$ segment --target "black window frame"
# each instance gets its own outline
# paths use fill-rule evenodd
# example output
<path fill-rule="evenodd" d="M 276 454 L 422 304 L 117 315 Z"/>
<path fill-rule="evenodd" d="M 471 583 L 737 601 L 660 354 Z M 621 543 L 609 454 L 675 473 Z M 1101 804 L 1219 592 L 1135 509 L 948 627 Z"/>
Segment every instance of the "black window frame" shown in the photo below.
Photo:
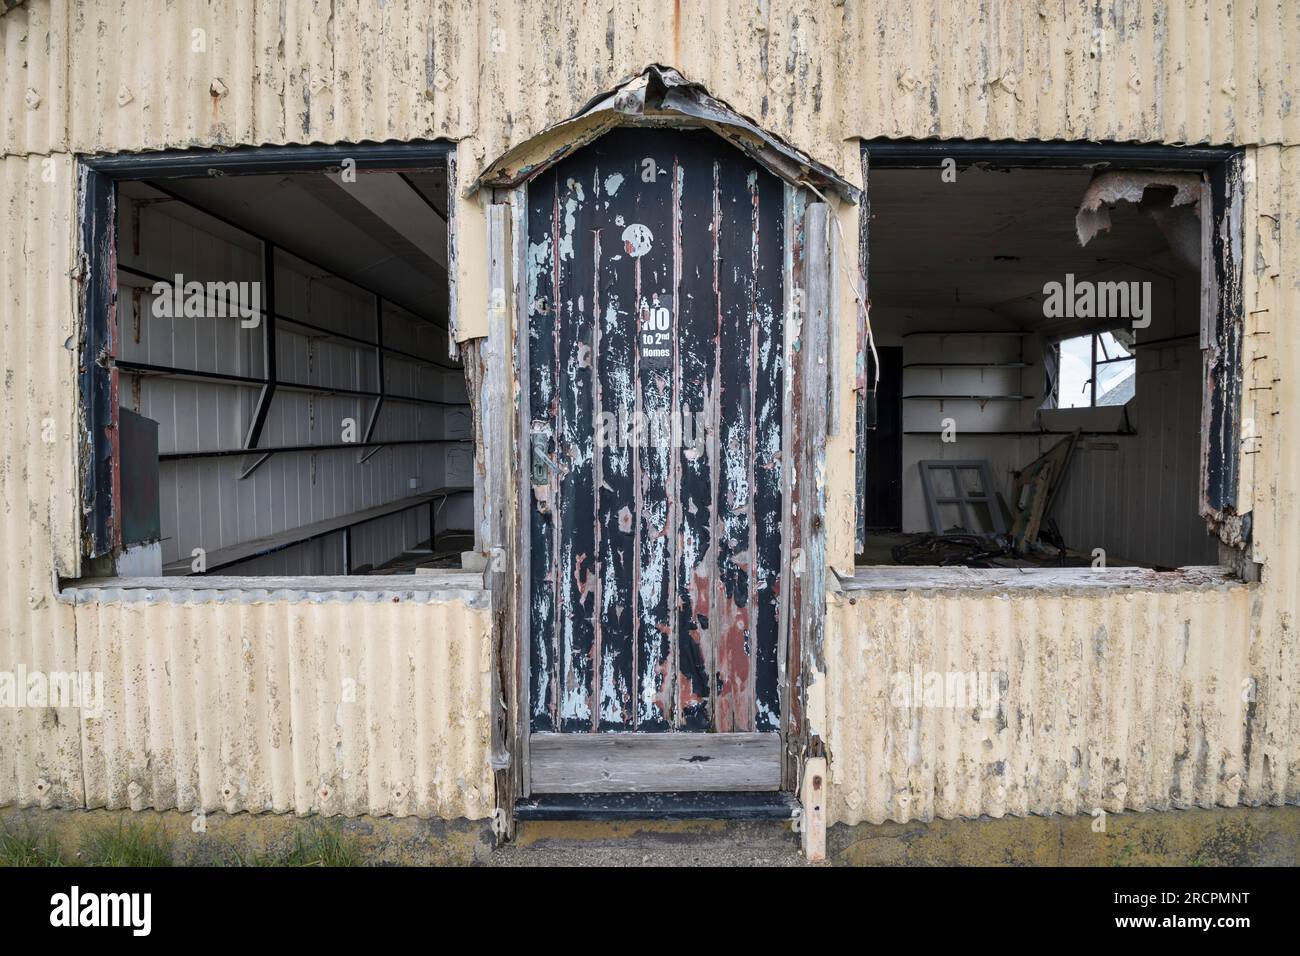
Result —
<path fill-rule="evenodd" d="M 1111 405 L 1098 405 L 1097 396 L 1098 366 L 1123 362 L 1134 362 L 1136 375 L 1136 354 L 1132 353 L 1118 357 L 1098 358 L 1099 349 L 1104 353 L 1105 347 L 1101 337 L 1107 333 L 1103 331 L 1095 331 L 1067 337 L 1057 344 L 1057 349 L 1066 342 L 1086 338 L 1090 340 L 1090 374 L 1086 382 L 1086 389 L 1089 399 L 1088 406 L 1061 406 L 1061 378 L 1058 358 L 1058 371 L 1052 386 L 1055 392 L 1053 408 L 1088 407 L 1086 408 L 1115 407 Z"/>
<path fill-rule="evenodd" d="M 1241 403 L 1244 374 L 1241 364 L 1244 329 L 1242 240 L 1244 227 L 1242 220 L 1244 148 L 1237 146 L 1181 146 L 1104 142 L 977 140 L 934 139 L 921 141 L 880 138 L 860 141 L 863 196 L 859 220 L 859 277 L 868 305 L 870 301 L 869 235 L 871 169 L 941 169 L 945 160 L 953 160 L 959 170 L 975 166 L 1003 169 L 1023 168 L 1106 169 L 1200 172 L 1205 177 L 1212 206 L 1210 220 L 1202 226 L 1211 238 L 1201 282 L 1214 307 L 1212 315 L 1202 314 L 1201 348 L 1204 358 L 1205 392 L 1203 397 L 1200 513 L 1244 552 L 1251 542 L 1251 514 L 1236 514 L 1240 466 Z M 871 424 L 869 382 L 858 392 L 857 409 L 856 553 L 865 549 L 866 456 L 866 433 Z M 857 367 L 866 367 L 859 353 Z"/>
<path fill-rule="evenodd" d="M 409 170 L 441 165 L 448 168 L 449 239 L 454 236 L 455 144 L 445 140 L 323 145 L 245 146 L 226 149 L 192 149 L 139 153 L 77 155 L 78 208 L 81 216 L 78 262 L 80 281 L 81 363 L 79 371 L 81 506 L 81 550 L 83 558 L 93 560 L 121 552 L 121 483 L 114 464 L 118 458 L 117 387 L 113 364 L 116 309 L 116 193 L 119 182 L 146 180 L 152 182 L 233 175 L 258 175 L 340 171 L 349 160 L 357 171 Z M 454 266 L 448 275 L 452 283 L 450 325 L 454 328 L 455 296 Z"/>

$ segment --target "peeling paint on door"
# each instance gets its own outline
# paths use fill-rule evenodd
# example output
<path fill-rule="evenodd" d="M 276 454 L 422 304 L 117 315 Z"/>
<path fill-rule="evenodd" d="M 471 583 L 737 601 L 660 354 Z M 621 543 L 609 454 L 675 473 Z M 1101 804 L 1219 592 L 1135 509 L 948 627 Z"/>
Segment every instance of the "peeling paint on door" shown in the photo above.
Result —
<path fill-rule="evenodd" d="M 779 731 L 781 710 L 778 667 L 782 509 L 784 183 L 710 133 L 631 129 L 612 132 L 536 177 L 529 186 L 529 334 L 532 432 L 541 436 L 531 512 L 531 729 L 535 732 Z"/>

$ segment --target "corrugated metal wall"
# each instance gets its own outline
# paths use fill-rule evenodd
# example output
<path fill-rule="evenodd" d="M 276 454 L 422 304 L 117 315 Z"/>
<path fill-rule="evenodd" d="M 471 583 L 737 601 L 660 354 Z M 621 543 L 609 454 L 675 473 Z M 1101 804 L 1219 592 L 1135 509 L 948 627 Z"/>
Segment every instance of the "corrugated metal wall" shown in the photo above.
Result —
<path fill-rule="evenodd" d="M 943 817 L 1207 806 L 1279 799 L 1285 792 L 1287 747 L 1261 746 L 1265 729 L 1246 697 L 1247 678 L 1270 672 L 1273 659 L 1244 633 L 1258 595 L 1245 586 L 1194 591 L 1039 595 L 1024 591 L 947 594 L 848 592 L 832 600 L 826 633 L 832 816 L 845 822 L 924 819 Z M 978 706 L 951 706 L 964 700 L 917 699 L 911 688 L 951 673 L 973 674 L 991 687 Z"/>
<path fill-rule="evenodd" d="M 0 18 L 0 249 L 5 415 L 0 417 L 1 666 L 64 668 L 101 654 L 129 723 L 84 728 L 73 719 L 50 709 L 0 710 L 0 804 L 192 803 L 222 808 L 228 782 L 250 809 L 312 809 L 316 786 L 341 787 L 339 813 L 403 806 L 411 812 L 481 815 L 487 810 L 486 714 L 450 710 L 488 687 L 486 666 L 472 687 L 433 693 L 486 653 L 479 611 L 430 614 L 427 604 L 337 606 L 272 595 L 262 604 L 86 604 L 74 609 L 54 599 L 53 571 L 76 571 L 74 187 L 69 152 L 420 137 L 462 138 L 462 168 L 520 142 L 647 62 L 668 62 L 818 158 L 852 174 L 860 136 L 1050 139 L 1295 144 L 1300 123 L 1293 57 L 1300 35 L 1300 9 L 1287 2 L 1015 2 L 746 0 L 650 5 L 624 0 L 557 5 L 449 0 L 218 2 L 33 0 Z M 1247 418 L 1253 422 L 1242 488 L 1242 510 L 1254 509 L 1254 557 L 1265 565 L 1258 590 L 1055 598 L 873 595 L 833 609 L 826 659 L 835 820 L 1079 807 L 1091 802 L 1300 800 L 1300 663 L 1294 641 L 1300 556 L 1294 476 L 1300 472 L 1300 354 L 1293 339 L 1300 313 L 1300 153 L 1272 146 L 1252 152 L 1247 210 L 1247 283 L 1248 339 Z M 1043 701 L 1056 678 L 1037 663 L 1053 647 L 1083 686 L 1062 693 L 1053 730 L 1004 730 L 986 747 L 978 726 L 923 716 L 915 743 L 916 771 L 884 758 L 882 734 L 903 729 L 862 686 L 873 653 L 880 667 L 957 660 L 961 650 L 993 663 L 1026 661 L 1021 683 Z M 362 670 L 377 692 L 375 729 L 349 714 L 337 725 L 322 708 L 333 664 L 370 653 L 394 669 L 387 685 L 374 658 Z M 1180 739 L 1206 744 L 1189 765 L 1154 735 L 1146 751 L 1123 725 L 1171 733 L 1180 725 L 1184 694 L 1208 726 Z M 233 750 L 240 719 L 266 712 L 263 747 Z M 1232 684 L 1245 671 L 1260 682 L 1243 726 Z M 221 675 L 271 674 L 253 688 L 223 686 Z M 829 521 L 844 523 L 849 496 L 832 488 Z M 1003 795 L 985 772 L 1003 752 Z M 195 654 L 212 646 L 231 656 L 217 666 Z M 289 696 L 272 720 L 271 680 Z M 401 741 L 424 739 L 412 758 L 397 759 Z M 152 748 L 160 763 L 147 774 L 137 755 Z M 851 635 L 883 633 L 878 651 Z M 906 808 L 884 790 L 892 785 L 911 798 Z M 397 674 L 413 653 L 417 678 Z M 253 663 L 234 661 L 248 639 Z M 217 706 L 189 707 L 189 693 Z"/>
<path fill-rule="evenodd" d="M 5 411 L 0 420 L 0 669 L 12 673 L 22 664 L 30 671 L 74 670 L 76 657 L 72 609 L 54 603 L 53 566 L 74 566 L 77 493 L 75 411 L 76 326 L 72 282 L 74 240 L 72 166 L 70 158 L 30 156 L 0 159 L 0 308 L 0 354 L 4 354 L 0 393 Z M 39 708 L 18 709 L 0 706 L 0 803 L 80 805 L 83 795 L 76 713 Z"/>
<path fill-rule="evenodd" d="M 401 592 L 387 591 L 381 578 L 370 593 L 276 591 L 82 591 L 76 608 L 55 594 L 55 573 L 76 570 L 76 282 L 73 166 L 68 156 L 0 159 L 0 350 L 4 354 L 0 427 L 0 672 L 102 671 L 106 710 L 98 717 L 69 708 L 0 706 L 0 804 L 427 815 L 478 818 L 490 815 L 493 793 L 488 755 L 489 616 L 484 593 L 460 578 L 454 587 L 400 583 Z M 356 703 L 344 700 L 351 685 Z"/>
<path fill-rule="evenodd" d="M 33 0 L 0 20 L 0 47 L 8 61 L 0 152 L 127 150 L 187 145 L 469 136 L 492 155 L 571 113 L 595 93 L 652 62 L 674 65 L 744 112 L 830 163 L 848 168 L 845 137 L 889 136 L 1260 143 L 1295 142 L 1300 125 L 1292 51 L 1300 40 L 1300 13 L 1288 0 L 1084 3 L 1079 0 L 735 0 L 649 4 L 631 0 L 579 0 L 561 5 L 508 0 L 470 4 L 451 0 L 223 2 L 219 0 Z"/>
<path fill-rule="evenodd" d="M 490 618 L 482 592 L 424 590 L 420 577 L 384 581 L 411 590 L 364 593 L 253 590 L 77 590 L 76 599 L 77 670 L 105 675 L 103 715 L 81 723 L 87 805 L 113 808 L 433 816 L 479 818 L 490 815 L 493 797 L 489 759 Z"/>
<path fill-rule="evenodd" d="M 1247 325 L 1242 360 L 1249 372 L 1243 386 L 1243 467 L 1238 510 L 1253 510 L 1252 557 L 1263 564 L 1264 584 L 1256 612 L 1237 638 L 1251 643 L 1251 658 L 1260 689 L 1254 712 L 1253 746 L 1266 749 L 1271 759 L 1252 763 L 1249 780 L 1252 794 L 1269 802 L 1300 802 L 1300 655 L 1295 628 L 1300 608 L 1300 503 L 1296 481 L 1300 473 L 1300 147 L 1268 147 L 1248 154 L 1243 257 L 1246 269 L 1243 300 Z"/>
<path fill-rule="evenodd" d="M 826 727 L 831 760 L 831 817 L 846 823 L 938 817 L 1300 802 L 1300 648 L 1295 628 L 1300 602 L 1300 505 L 1295 484 L 1300 464 L 1300 148 L 1266 147 L 1248 153 L 1245 223 L 1245 351 L 1243 475 L 1239 510 L 1253 512 L 1253 559 L 1263 564 L 1261 585 L 1182 590 L 1056 593 L 990 589 L 982 593 L 851 591 L 831 596 L 826 639 Z M 1002 706 L 994 716 L 947 706 L 909 708 L 890 698 L 894 674 L 983 671 L 1006 675 Z"/>

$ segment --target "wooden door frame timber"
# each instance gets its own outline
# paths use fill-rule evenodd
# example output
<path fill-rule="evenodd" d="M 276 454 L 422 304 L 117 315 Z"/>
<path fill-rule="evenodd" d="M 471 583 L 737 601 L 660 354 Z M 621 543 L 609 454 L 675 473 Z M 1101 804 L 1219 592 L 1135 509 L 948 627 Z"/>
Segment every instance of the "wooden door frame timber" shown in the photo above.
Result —
<path fill-rule="evenodd" d="M 772 789 L 797 792 L 804 756 L 821 752 L 820 741 L 809 737 L 805 714 L 803 677 L 812 669 L 821 670 L 820 652 L 825 606 L 825 444 L 829 390 L 828 333 L 834 310 L 832 269 L 836 247 L 829 208 L 808 190 L 785 183 L 786 238 L 785 289 L 782 448 L 784 490 L 782 499 L 783 561 L 778 654 L 782 692 L 782 716 L 779 734 L 591 735 L 605 737 L 645 737 L 648 742 L 638 746 L 654 748 L 652 737 L 678 736 L 702 739 L 695 746 L 752 748 L 751 736 L 772 736 L 779 752 L 779 782 L 771 780 Z M 499 391 L 484 389 L 484 400 L 509 403 L 513 472 L 508 482 L 489 483 L 489 497 L 514 493 L 509 548 L 492 554 L 503 563 L 500 572 L 488 575 L 494 591 L 494 626 L 509 626 L 495 637 L 492 705 L 501 707 L 501 720 L 493 719 L 493 751 L 498 772 L 498 806 L 510 822 L 515 799 L 532 795 L 529 705 L 530 615 L 531 401 L 529 386 L 529 304 L 526 300 L 528 187 L 527 183 L 494 191 L 489 213 L 489 261 L 496 264 L 506 254 L 512 261 L 507 303 L 499 312 L 514 314 L 514 328 L 490 320 L 489 339 L 496 335 L 503 346 L 489 348 L 500 360 L 512 353 L 513 403 Z M 592 747 L 624 752 L 614 744 L 587 744 Z M 812 234 L 825 237 L 821 244 L 805 242 Z M 746 789 L 756 789 L 754 780 L 745 775 Z M 488 503 L 490 512 L 504 514 L 504 509 Z M 805 661 L 806 650 L 814 648 L 817 655 Z M 495 505 L 509 507 L 505 499 L 498 497 Z"/>

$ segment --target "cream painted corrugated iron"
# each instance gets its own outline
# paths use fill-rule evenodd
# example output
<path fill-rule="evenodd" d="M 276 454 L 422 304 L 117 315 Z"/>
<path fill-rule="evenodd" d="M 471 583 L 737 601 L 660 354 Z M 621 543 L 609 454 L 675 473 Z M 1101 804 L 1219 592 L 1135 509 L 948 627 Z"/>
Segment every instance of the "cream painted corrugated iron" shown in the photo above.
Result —
<path fill-rule="evenodd" d="M 1300 41 L 1300 16 L 1285 3 L 1124 4 L 1124 17 L 1044 3 L 848 3 L 809 15 L 803 2 L 687 4 L 677 25 L 670 5 L 585 3 L 561 23 L 552 5 L 498 4 L 502 19 L 455 2 L 335 3 L 333 25 L 322 6 L 295 0 L 274 7 L 245 0 L 196 8 L 153 0 L 33 0 L 0 18 L 0 153 L 33 153 L 0 160 L 0 248 L 22 252 L 0 256 L 0 348 L 5 356 L 0 423 L 0 666 L 71 670 L 84 660 L 111 669 L 122 720 L 96 726 L 48 709 L 0 709 L 0 804 L 229 807 L 334 812 L 403 812 L 479 816 L 488 812 L 486 614 L 452 604 L 314 603 L 59 603 L 53 575 L 76 570 L 76 218 L 68 152 L 428 136 L 473 137 L 466 150 L 493 156 L 574 111 L 590 94 L 651 62 L 667 63 L 826 163 L 842 170 L 857 158 L 848 136 L 926 136 L 1232 143 L 1296 142 L 1296 76 L 1285 54 Z M 1300 801 L 1299 537 L 1300 409 L 1300 148 L 1249 150 L 1245 224 L 1246 412 L 1254 423 L 1238 511 L 1254 511 L 1253 557 L 1265 566 L 1259 588 L 1058 597 L 874 596 L 831 607 L 826 653 L 833 819 L 850 820 L 1118 806 Z M 924 716 L 917 731 L 880 711 L 882 668 L 957 660 L 960 654 L 1010 667 L 1053 722 L 1051 731 L 1023 720 L 984 741 L 980 725 Z M 333 682 L 343 661 L 354 662 L 376 696 L 335 718 Z M 1256 680 L 1243 726 L 1237 679 Z M 1106 655 L 1084 666 L 1102 626 Z M 1181 717 L 1184 701 L 1206 722 L 1204 731 Z M 1041 665 L 1045 654 L 1066 664 L 1065 677 Z M 1189 762 L 1173 741 L 1201 747 Z M 201 29 L 208 53 L 189 52 Z"/>
<path fill-rule="evenodd" d="M 0 152 L 108 151 L 190 146 L 450 137 L 477 140 L 481 158 L 498 154 L 568 115 L 595 93 L 652 63 L 665 63 L 832 167 L 841 166 L 845 139 L 876 136 L 1150 141 L 1172 143 L 1295 143 L 1300 125 L 1300 88 L 1286 52 L 1300 46 L 1300 16 L 1285 0 L 1164 2 L 1087 5 L 1011 0 L 851 0 L 831 4 L 784 0 L 645 5 L 628 0 L 589 0 L 558 7 L 515 0 L 490 5 L 424 0 L 377 4 L 348 0 L 325 5 L 299 0 L 192 5 L 153 0 L 31 0 L 0 18 L 4 112 Z"/>
<path fill-rule="evenodd" d="M 1111 812 L 1283 801 L 1297 796 L 1286 778 L 1287 743 L 1268 734 L 1250 679 L 1274 674 L 1278 658 L 1294 654 L 1294 636 L 1279 628 L 1252 643 L 1244 632 L 1262 596 L 1252 586 L 1213 583 L 1191 589 L 1094 592 L 993 587 L 921 593 L 846 591 L 831 598 L 826 637 L 826 677 L 833 819 L 851 823 L 986 815 Z"/>
<path fill-rule="evenodd" d="M 54 568 L 75 568 L 77 515 L 76 350 L 73 267 L 74 245 L 72 163 L 69 156 L 0 159 L 0 268 L 0 354 L 4 355 L 0 394 L 6 414 L 0 415 L 0 650 L 0 671 L 74 671 L 76 652 L 72 609 L 53 600 Z M 2 706 L 0 710 L 0 803 L 82 805 L 79 728 L 75 715 L 45 709 Z"/>
<path fill-rule="evenodd" d="M 488 757 L 490 617 L 483 592 L 379 591 L 365 594 L 332 591 L 86 588 L 67 593 L 76 603 L 77 671 L 105 674 L 103 713 L 80 722 L 88 807 L 343 814 L 482 818 L 491 814 L 493 786 Z"/>

